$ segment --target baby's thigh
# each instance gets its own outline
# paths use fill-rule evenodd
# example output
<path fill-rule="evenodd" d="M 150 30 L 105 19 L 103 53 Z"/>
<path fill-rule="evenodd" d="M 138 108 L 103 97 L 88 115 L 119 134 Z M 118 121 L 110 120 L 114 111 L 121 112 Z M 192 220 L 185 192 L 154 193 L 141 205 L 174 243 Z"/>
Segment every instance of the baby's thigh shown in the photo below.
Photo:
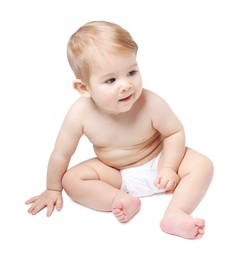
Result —
<path fill-rule="evenodd" d="M 67 181 L 88 180 L 99 180 L 107 183 L 111 185 L 116 188 L 120 189 L 122 182 L 120 171 L 105 164 L 96 158 L 92 158 L 92 159 L 87 160 L 71 168 L 67 171 L 63 177 L 63 182 Z"/>

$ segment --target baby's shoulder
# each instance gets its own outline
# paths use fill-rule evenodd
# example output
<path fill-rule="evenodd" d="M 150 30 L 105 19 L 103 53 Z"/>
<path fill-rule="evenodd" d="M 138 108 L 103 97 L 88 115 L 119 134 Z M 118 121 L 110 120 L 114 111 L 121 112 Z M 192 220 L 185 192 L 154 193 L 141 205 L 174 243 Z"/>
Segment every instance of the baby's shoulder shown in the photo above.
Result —
<path fill-rule="evenodd" d="M 165 104 L 166 102 L 160 95 L 152 91 L 147 89 L 143 89 L 143 93 L 142 91 L 145 101 L 146 102 L 151 105 L 155 105 L 156 106 L 160 104 Z"/>
<path fill-rule="evenodd" d="M 171 110 L 170 106 L 167 101 L 158 94 L 152 91 L 146 89 L 144 90 L 143 91 L 143 95 L 145 96 L 144 100 L 145 108 L 151 116 L 151 118 L 158 118 L 156 119 L 165 117 L 166 119 L 172 112 L 172 108 Z"/>
<path fill-rule="evenodd" d="M 87 99 L 83 97 L 81 97 L 76 100 L 76 101 L 73 102 L 67 112 L 66 117 L 66 118 L 71 120 L 72 121 L 83 121 L 86 115 L 90 113 L 89 110 L 89 103 Z"/>
<path fill-rule="evenodd" d="M 76 111 L 80 113 L 81 112 L 86 112 L 89 108 L 90 110 L 90 100 L 81 96 L 80 98 L 79 98 L 71 105 L 70 110 L 74 112 L 76 112 Z"/>

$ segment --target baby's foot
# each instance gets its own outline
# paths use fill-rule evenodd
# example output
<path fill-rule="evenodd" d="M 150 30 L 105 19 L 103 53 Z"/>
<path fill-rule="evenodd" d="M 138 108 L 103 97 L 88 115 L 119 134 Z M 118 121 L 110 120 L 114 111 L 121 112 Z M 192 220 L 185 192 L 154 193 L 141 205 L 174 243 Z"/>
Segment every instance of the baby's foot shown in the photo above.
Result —
<path fill-rule="evenodd" d="M 192 217 L 183 212 L 182 212 L 168 216 L 166 216 L 161 220 L 160 224 L 161 230 L 167 233 L 189 239 L 198 239 L 202 237 L 204 233 L 205 223 L 206 222 L 202 219 L 196 218 L 192 218 Z"/>
<path fill-rule="evenodd" d="M 112 211 L 115 216 L 120 222 L 124 223 L 130 220 L 140 209 L 141 203 L 140 199 L 126 194 L 123 194 L 116 197 L 115 197 L 114 201 L 112 205 Z"/>

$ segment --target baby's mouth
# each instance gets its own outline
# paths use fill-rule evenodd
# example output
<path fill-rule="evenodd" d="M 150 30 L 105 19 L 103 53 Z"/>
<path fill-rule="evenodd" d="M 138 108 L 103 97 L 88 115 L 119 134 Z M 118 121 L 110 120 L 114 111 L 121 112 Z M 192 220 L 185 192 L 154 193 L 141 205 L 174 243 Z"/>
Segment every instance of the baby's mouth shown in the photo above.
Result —
<path fill-rule="evenodd" d="M 127 97 L 120 99 L 119 98 L 119 102 L 125 102 L 130 100 L 132 96 L 132 94 Z"/>

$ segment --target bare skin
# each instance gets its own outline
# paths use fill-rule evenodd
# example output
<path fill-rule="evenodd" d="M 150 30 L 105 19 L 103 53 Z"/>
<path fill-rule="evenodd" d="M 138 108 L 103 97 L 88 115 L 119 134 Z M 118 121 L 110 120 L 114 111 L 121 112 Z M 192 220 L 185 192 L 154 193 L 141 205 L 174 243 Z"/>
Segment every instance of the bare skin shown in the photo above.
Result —
<path fill-rule="evenodd" d="M 197 239 L 201 238 L 204 234 L 205 222 L 203 219 L 195 218 L 193 218 L 187 214 L 182 211 L 180 212 L 174 212 L 174 214 L 172 214 L 172 217 L 165 217 L 160 223 L 161 230 L 167 233 L 189 239 Z"/>
<path fill-rule="evenodd" d="M 204 233 L 205 224 L 205 220 L 201 218 L 195 218 L 191 217 L 191 214 L 200 202 L 205 194 L 207 189 L 211 182 L 213 174 L 213 166 L 209 159 L 193 150 L 187 149 L 185 156 L 180 166 L 178 173 L 181 180 L 176 188 L 174 192 L 171 200 L 166 210 L 163 218 L 160 223 L 161 230 L 167 233 L 183 237 L 189 239 L 198 239 L 202 237 Z"/>
<path fill-rule="evenodd" d="M 79 79 L 74 82 L 74 87 L 83 96 L 72 105 L 65 118 L 56 141 L 54 149 L 49 160 L 47 175 L 47 188 L 43 193 L 28 200 L 25 204 L 32 204 L 28 212 L 34 215 L 47 206 L 47 215 L 50 216 L 55 208 L 59 211 L 62 207 L 62 189 L 75 201 L 87 207 L 102 211 L 110 211 L 122 223 L 129 221 L 140 209 L 141 202 L 139 198 L 135 198 L 120 190 L 122 182 L 120 170 L 126 168 L 141 165 L 149 161 L 155 157 L 163 150 L 158 166 L 158 172 L 155 182 L 155 186 L 166 191 L 174 191 L 172 198 L 159 225 L 164 232 L 189 239 L 200 238 L 204 232 L 204 220 L 191 217 L 191 214 L 198 205 L 206 192 L 212 178 L 213 170 L 212 163 L 204 156 L 190 149 L 185 147 L 184 129 L 181 123 L 165 101 L 153 92 L 143 89 L 139 69 L 136 62 L 136 57 L 134 53 L 126 55 L 113 55 L 104 62 L 100 60 L 100 66 L 91 70 L 89 86 Z M 93 145 L 97 157 L 88 160 L 68 169 L 70 160 L 76 149 L 80 139 L 85 134 Z"/>
<path fill-rule="evenodd" d="M 120 175 L 119 170 L 115 169 L 104 164 L 96 158 L 93 158 L 78 165 L 72 168 L 64 175 L 63 180 L 63 184 L 68 195 L 79 203 L 86 206 L 102 211 L 111 211 L 118 220 L 118 221 L 123 223 L 127 222 L 140 210 L 141 202 L 139 198 L 133 197 L 124 192 L 120 190 L 122 180 Z M 91 175 L 92 179 L 88 181 L 86 177 Z M 86 181 L 81 181 L 82 178 Z"/>
<path fill-rule="evenodd" d="M 129 221 L 140 209 L 141 203 L 140 199 L 125 194 L 115 198 L 112 204 L 112 212 L 119 222 L 124 223 Z"/>
<path fill-rule="evenodd" d="M 139 199 L 131 196 L 119 190 L 121 183 L 121 179 L 119 171 L 104 164 L 95 158 L 93 158 L 70 169 L 63 179 L 65 189 L 69 196 L 83 205 L 103 211 L 111 211 L 120 222 L 124 223 L 130 220 L 140 209 L 141 204 Z M 212 178 L 212 163 L 204 156 L 191 149 L 187 149 L 186 153 L 179 170 L 179 175 L 181 179 L 173 194 L 171 201 L 166 210 L 163 218 L 159 224 L 163 232 L 189 239 L 198 239 L 202 237 L 204 233 L 205 223 L 204 219 L 190 217 L 193 211 L 200 202 L 205 193 Z M 88 174 L 101 181 L 78 182 L 73 179 L 77 175 L 76 179 L 86 178 L 83 173 L 88 171 L 92 166 L 96 174 Z M 73 185 L 69 188 L 66 183 L 77 183 L 77 189 Z M 80 193 L 75 196 L 75 190 L 83 191 L 87 196 Z M 189 172 L 192 167 L 193 171 Z M 111 186 L 107 186 L 108 182 Z M 88 169 L 86 165 L 89 165 Z"/>

